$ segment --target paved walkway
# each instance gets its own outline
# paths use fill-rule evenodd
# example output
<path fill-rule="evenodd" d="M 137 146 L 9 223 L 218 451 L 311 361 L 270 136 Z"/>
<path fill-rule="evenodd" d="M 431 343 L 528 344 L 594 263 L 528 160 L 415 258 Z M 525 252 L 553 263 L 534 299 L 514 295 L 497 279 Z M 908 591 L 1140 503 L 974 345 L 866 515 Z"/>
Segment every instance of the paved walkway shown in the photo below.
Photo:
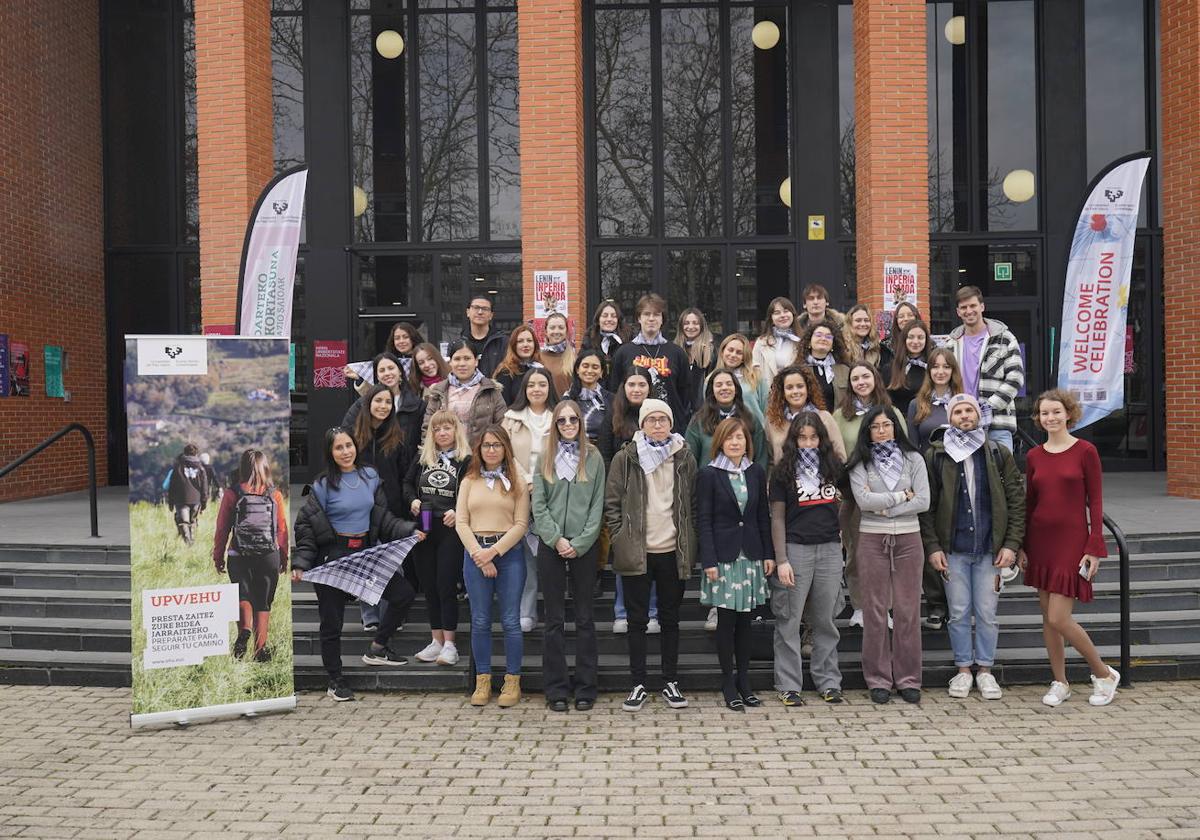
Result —
<path fill-rule="evenodd" d="M 743 715 L 725 711 L 715 695 L 700 695 L 684 713 L 653 703 L 636 717 L 619 711 L 618 698 L 605 697 L 592 713 L 551 714 L 536 696 L 512 710 L 470 708 L 463 697 L 440 695 L 365 695 L 355 704 L 335 704 L 319 694 L 304 694 L 294 714 L 200 725 L 185 730 L 129 731 L 127 690 L 0 687 L 0 836 L 97 838 L 288 837 L 570 837 L 820 837 L 1193 838 L 1200 836 L 1200 683 L 1147 683 L 1121 693 L 1113 707 L 1092 709 L 1083 690 L 1057 711 L 1041 707 L 1038 687 L 1011 688 L 1002 702 L 952 701 L 941 692 L 930 692 L 922 706 L 874 707 L 857 691 L 847 705 L 786 709 L 774 702 Z"/>

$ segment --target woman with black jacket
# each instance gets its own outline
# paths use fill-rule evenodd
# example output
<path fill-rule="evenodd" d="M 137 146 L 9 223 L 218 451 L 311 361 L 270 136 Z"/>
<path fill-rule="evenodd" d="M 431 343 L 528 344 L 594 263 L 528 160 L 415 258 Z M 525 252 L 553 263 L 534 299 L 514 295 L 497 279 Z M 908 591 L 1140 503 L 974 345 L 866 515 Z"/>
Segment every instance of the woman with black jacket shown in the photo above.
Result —
<path fill-rule="evenodd" d="M 406 437 L 399 424 L 391 393 L 385 385 L 375 385 L 363 396 L 368 410 L 356 414 L 354 425 L 351 430 L 358 453 L 360 464 L 374 468 L 379 475 L 386 496 L 389 511 L 395 516 L 406 517 L 406 508 L 403 495 L 403 481 L 412 459 L 409 454 Z"/>
<path fill-rule="evenodd" d="M 767 577 L 774 571 L 774 554 L 769 517 L 766 475 L 762 467 L 753 462 L 753 447 L 745 419 L 732 417 L 722 420 L 714 430 L 709 463 L 697 473 L 695 500 L 698 554 L 702 570 L 700 603 L 717 608 L 717 649 L 723 676 L 722 691 L 727 708 L 739 712 L 762 703 L 752 692 L 749 681 L 752 612 L 768 600 Z M 734 659 L 738 665 L 735 679 Z"/>
<path fill-rule="evenodd" d="M 414 533 L 415 525 L 397 518 L 390 513 L 380 478 L 375 469 L 360 464 L 354 439 L 344 428 L 334 427 L 326 432 L 324 446 L 327 469 L 311 486 L 308 497 L 295 522 L 296 547 L 292 554 L 292 581 L 301 581 L 303 572 L 376 544 L 403 538 Z M 341 638 L 346 603 L 352 599 L 342 590 L 314 582 L 320 618 L 320 637 L 322 661 L 330 680 L 328 695 L 336 701 L 354 700 L 354 695 L 341 674 Z M 382 594 L 388 605 L 378 630 L 362 660 L 369 665 L 402 665 L 407 661 L 392 651 L 388 644 L 400 621 L 400 617 L 415 597 L 413 589 L 402 573 L 396 573 L 387 584 Z"/>
<path fill-rule="evenodd" d="M 470 451 L 465 428 L 453 411 L 442 410 L 432 416 L 419 456 L 410 466 L 404 481 L 404 498 L 408 511 L 428 537 L 413 549 L 413 558 L 421 589 L 425 595 L 431 630 L 431 642 L 415 656 L 420 661 L 448 665 L 458 664 L 459 656 L 455 642 L 458 619 L 457 585 L 462 571 L 463 547 L 455 527 L 455 508 L 459 482 L 470 464 Z"/>
<path fill-rule="evenodd" d="M 403 435 L 403 444 L 409 458 L 414 457 L 420 437 L 425 404 L 419 392 L 412 388 L 408 379 L 403 375 L 399 358 L 385 351 L 373 360 L 376 384 L 387 387 L 392 395 L 398 424 Z M 359 416 L 365 409 L 369 396 L 364 395 L 347 410 L 342 422 L 343 428 L 354 429 Z"/>
<path fill-rule="evenodd" d="M 627 373 L 613 399 L 610 403 L 600 427 L 598 446 L 607 468 L 617 451 L 632 439 L 635 433 L 639 430 L 638 417 L 642 403 L 650 396 L 651 385 L 649 372 L 641 368 L 633 368 Z"/>

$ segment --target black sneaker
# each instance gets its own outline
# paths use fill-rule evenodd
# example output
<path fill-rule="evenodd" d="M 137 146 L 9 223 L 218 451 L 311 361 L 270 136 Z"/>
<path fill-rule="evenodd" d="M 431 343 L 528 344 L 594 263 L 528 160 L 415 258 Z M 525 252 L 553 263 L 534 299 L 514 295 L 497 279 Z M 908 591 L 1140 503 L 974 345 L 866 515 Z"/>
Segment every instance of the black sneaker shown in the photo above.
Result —
<path fill-rule="evenodd" d="M 914 688 L 903 688 L 898 692 L 903 700 L 908 703 L 913 704 L 920 703 L 921 697 L 921 693 L 920 689 Z"/>
<path fill-rule="evenodd" d="M 253 656 L 253 661 L 261 663 L 266 663 L 271 661 L 273 655 L 271 649 L 267 646 L 264 647 L 255 652 Z"/>
<path fill-rule="evenodd" d="M 667 683 L 665 688 L 661 692 L 668 706 L 673 709 L 680 709 L 688 707 L 688 702 L 678 687 L 677 682 L 672 681 Z"/>
<path fill-rule="evenodd" d="M 239 659 L 243 658 L 247 650 L 248 642 L 251 635 L 251 631 L 247 629 L 243 629 L 239 631 L 234 644 L 232 654 L 235 658 Z"/>
<path fill-rule="evenodd" d="M 330 683 L 327 691 L 327 695 L 337 702 L 343 702 L 355 700 L 353 692 L 344 680 L 340 679 Z"/>
<path fill-rule="evenodd" d="M 364 633 L 373 633 L 378 632 L 379 627 L 379 623 L 364 623 L 363 628 Z"/>
<path fill-rule="evenodd" d="M 362 656 L 362 660 L 365 664 L 379 666 L 399 666 L 407 664 L 407 658 L 396 653 L 387 646 L 378 646 L 373 642 L 366 653 Z"/>
<path fill-rule="evenodd" d="M 891 693 L 888 689 L 880 688 L 872 688 L 869 693 L 873 703 L 880 704 L 886 704 L 890 702 Z"/>
<path fill-rule="evenodd" d="M 780 699 L 783 705 L 787 707 L 801 706 L 805 704 L 800 692 L 794 691 L 785 691 L 780 693 Z"/>
<path fill-rule="evenodd" d="M 945 625 L 946 621 L 946 617 L 942 612 L 933 611 L 921 622 L 926 629 L 937 630 L 941 630 Z"/>
<path fill-rule="evenodd" d="M 820 692 L 820 697 L 825 703 L 832 704 L 839 704 L 843 702 L 843 696 L 841 690 L 837 688 L 828 688 Z"/>
<path fill-rule="evenodd" d="M 634 687 L 622 705 L 623 710 L 630 712 L 635 712 L 640 711 L 647 701 L 647 693 L 643 685 L 639 684 Z"/>

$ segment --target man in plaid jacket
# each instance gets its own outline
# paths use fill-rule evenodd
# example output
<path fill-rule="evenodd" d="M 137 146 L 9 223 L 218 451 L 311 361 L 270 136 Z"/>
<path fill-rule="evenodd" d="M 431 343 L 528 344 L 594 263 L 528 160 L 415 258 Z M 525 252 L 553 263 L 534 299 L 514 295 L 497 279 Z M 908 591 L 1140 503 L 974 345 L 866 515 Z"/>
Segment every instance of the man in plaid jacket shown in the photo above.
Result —
<path fill-rule="evenodd" d="M 956 309 L 962 324 L 951 332 L 948 346 L 959 361 L 964 382 L 964 392 L 975 396 L 980 403 L 986 402 L 993 410 L 988 437 L 1012 451 L 1016 424 L 1015 401 L 1025 381 L 1024 365 L 1017 339 L 1003 322 L 984 317 L 984 302 L 981 290 L 975 286 L 964 286 L 956 293 Z"/>

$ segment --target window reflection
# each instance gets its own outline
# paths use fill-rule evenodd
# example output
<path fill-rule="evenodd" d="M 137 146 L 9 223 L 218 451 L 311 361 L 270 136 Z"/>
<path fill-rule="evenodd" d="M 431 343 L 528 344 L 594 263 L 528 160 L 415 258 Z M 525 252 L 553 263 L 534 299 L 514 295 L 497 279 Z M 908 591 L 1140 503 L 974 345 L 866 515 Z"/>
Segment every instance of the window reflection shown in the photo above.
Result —
<path fill-rule="evenodd" d="M 693 307 L 700 309 L 704 314 L 710 329 L 715 335 L 725 334 L 724 307 L 722 297 L 723 288 L 720 252 L 715 250 L 671 250 L 667 252 L 667 270 L 668 280 L 666 295 L 669 309 L 667 315 L 669 322 L 663 326 L 668 335 L 674 336 L 674 325 L 683 309 Z"/>
<path fill-rule="evenodd" d="M 838 83 L 839 117 L 839 198 L 841 230 L 842 235 L 853 235 L 856 227 L 856 216 L 855 129 L 855 103 L 853 5 L 844 4 L 838 6 Z"/>
<path fill-rule="evenodd" d="M 967 99 L 967 45 L 952 45 L 943 35 L 945 24 L 953 16 L 966 14 L 966 2 L 937 2 L 928 4 L 927 14 L 929 164 L 929 197 L 930 231 L 936 233 L 968 230 L 970 225 L 968 214 L 969 165 L 969 129 Z"/>
<path fill-rule="evenodd" d="M 299 15 L 274 15 L 272 19 L 272 32 L 271 36 L 273 93 L 272 100 L 274 135 L 274 165 L 276 173 L 305 162 L 304 111 L 304 60 L 303 17 Z M 300 0 L 290 0 L 290 6 L 299 6 Z"/>
<path fill-rule="evenodd" d="M 790 253 L 783 249 L 746 249 L 737 251 L 734 272 L 737 317 L 736 331 L 753 337 L 761 334 L 767 306 L 774 297 L 788 296 L 790 269 Z"/>
<path fill-rule="evenodd" d="M 520 239 L 520 179 L 517 32 L 517 16 L 515 11 L 488 15 L 487 22 L 488 90 L 489 208 L 491 238 L 496 239 Z"/>
<path fill-rule="evenodd" d="M 642 251 L 605 251 L 600 254 L 600 300 L 612 299 L 617 301 L 628 322 L 632 323 L 632 318 L 638 298 L 653 290 L 653 258 L 651 253 Z"/>
<path fill-rule="evenodd" d="M 985 209 L 983 228 L 989 230 L 1036 230 L 1038 226 L 1037 197 L 1021 202 L 1010 201 L 1003 191 L 1003 181 L 1010 172 L 1019 169 L 1033 171 L 1037 176 L 1037 99 L 1034 0 L 1007 0 L 979 5 L 979 20 L 986 29 L 987 48 L 986 69 L 986 156 L 982 168 L 984 183 L 980 186 Z"/>

